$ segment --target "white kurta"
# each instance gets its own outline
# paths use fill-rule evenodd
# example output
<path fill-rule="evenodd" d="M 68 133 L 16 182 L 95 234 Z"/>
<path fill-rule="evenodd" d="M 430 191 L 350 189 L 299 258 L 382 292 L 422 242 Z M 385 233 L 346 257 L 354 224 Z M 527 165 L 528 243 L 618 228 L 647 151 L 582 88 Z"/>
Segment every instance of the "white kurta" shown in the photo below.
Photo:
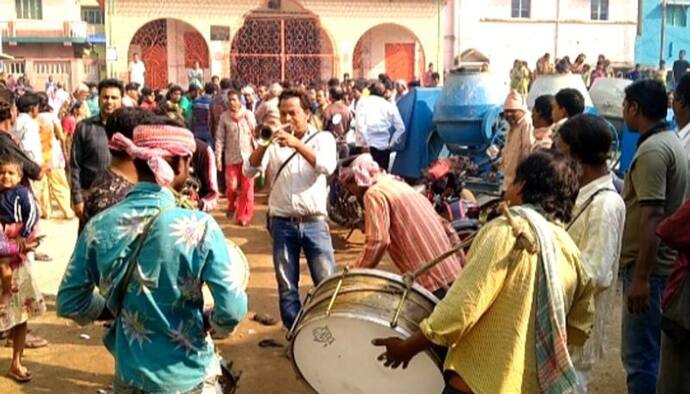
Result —
<path fill-rule="evenodd" d="M 582 262 L 587 273 L 591 276 L 596 288 L 595 299 L 595 317 L 593 331 L 584 347 L 571 350 L 571 356 L 575 367 L 579 370 L 589 371 L 594 363 L 602 356 L 609 343 L 607 335 L 607 324 L 610 322 L 613 310 L 623 230 L 625 218 L 625 205 L 623 199 L 615 190 L 612 174 L 608 174 L 591 182 L 580 189 L 573 212 L 573 221 L 568 228 L 568 232 L 580 249 Z M 591 200 L 592 196 L 602 189 L 610 189 L 599 193 Z"/>

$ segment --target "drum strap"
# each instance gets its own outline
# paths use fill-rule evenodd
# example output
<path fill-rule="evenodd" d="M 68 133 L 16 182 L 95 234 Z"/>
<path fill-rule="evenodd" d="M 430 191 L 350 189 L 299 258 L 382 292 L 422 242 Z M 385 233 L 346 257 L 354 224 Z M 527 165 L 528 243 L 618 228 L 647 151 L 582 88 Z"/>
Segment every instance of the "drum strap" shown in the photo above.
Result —
<path fill-rule="evenodd" d="M 127 270 L 122 282 L 117 288 L 113 289 L 114 293 L 113 297 L 116 302 L 114 306 L 116 310 L 111 310 L 111 312 L 116 319 L 119 316 L 125 296 L 133 275 L 134 270 L 137 264 L 138 257 L 144 243 L 155 223 L 162 213 L 170 209 L 170 207 L 160 209 L 147 223 L 142 233 L 138 235 L 135 241 L 136 245 L 133 252 L 128 261 L 127 266 Z"/>
<path fill-rule="evenodd" d="M 600 194 L 604 192 L 612 192 L 617 193 L 616 191 L 610 188 L 603 188 L 596 191 L 583 205 L 583 206 L 577 213 L 566 227 L 566 231 L 570 230 L 573 225 L 587 209 L 594 201 L 596 197 Z"/>

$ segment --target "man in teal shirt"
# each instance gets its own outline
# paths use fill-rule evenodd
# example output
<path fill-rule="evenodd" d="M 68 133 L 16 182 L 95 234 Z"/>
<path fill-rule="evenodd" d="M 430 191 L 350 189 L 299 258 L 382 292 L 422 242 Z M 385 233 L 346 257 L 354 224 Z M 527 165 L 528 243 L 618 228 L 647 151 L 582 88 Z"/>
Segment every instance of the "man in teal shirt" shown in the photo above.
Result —
<path fill-rule="evenodd" d="M 110 148 L 126 151 L 134 160 L 139 180 L 123 201 L 91 219 L 80 236 L 71 260 L 65 272 L 57 297 L 57 314 L 83 324 L 98 320 L 115 319 L 103 341 L 115 360 L 115 391 L 196 393 L 215 385 L 220 368 L 212 340 L 208 334 L 210 328 L 222 335 L 233 329 L 247 313 L 247 298 L 241 284 L 244 275 L 238 274 L 238 262 L 230 259 L 223 233 L 211 215 L 183 207 L 177 191 L 181 189 L 188 174 L 190 159 L 195 148 L 194 138 L 188 130 L 172 126 L 148 125 L 135 128 L 132 141 L 118 132 L 111 138 Z M 204 313 L 204 301 L 201 289 L 203 284 L 207 285 L 213 297 L 214 308 Z"/>

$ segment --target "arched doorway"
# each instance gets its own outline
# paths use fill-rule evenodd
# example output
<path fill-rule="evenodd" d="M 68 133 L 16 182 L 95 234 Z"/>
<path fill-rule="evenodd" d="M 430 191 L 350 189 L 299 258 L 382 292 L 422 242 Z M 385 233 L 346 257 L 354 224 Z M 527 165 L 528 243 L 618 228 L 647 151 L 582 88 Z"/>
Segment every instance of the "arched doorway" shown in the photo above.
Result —
<path fill-rule="evenodd" d="M 305 83 L 320 82 L 332 77 L 334 73 L 333 46 L 329 37 L 321 27 L 317 16 L 305 10 L 293 1 L 282 1 L 278 8 L 269 1 L 265 6 L 254 11 L 247 16 L 243 26 L 233 37 L 231 49 L 231 76 L 245 83 L 259 84 L 285 80 L 295 83 Z"/>
<path fill-rule="evenodd" d="M 360 37 L 355 47 L 353 55 L 353 74 L 355 78 L 374 78 L 381 73 L 385 73 L 393 79 L 402 79 L 408 81 L 420 78 L 425 68 L 425 60 L 423 47 L 413 32 L 403 27 L 395 24 L 382 24 L 371 28 Z"/>
<path fill-rule="evenodd" d="M 135 34 L 130 43 L 127 58 L 131 60 L 134 53 L 139 53 L 146 67 L 146 86 L 153 88 L 164 88 L 171 82 L 183 85 L 188 85 L 187 70 L 193 67 L 197 60 L 205 71 L 205 78 L 210 80 L 209 61 L 209 49 L 205 39 L 195 28 L 184 22 L 173 19 L 157 19 L 142 26 Z"/>

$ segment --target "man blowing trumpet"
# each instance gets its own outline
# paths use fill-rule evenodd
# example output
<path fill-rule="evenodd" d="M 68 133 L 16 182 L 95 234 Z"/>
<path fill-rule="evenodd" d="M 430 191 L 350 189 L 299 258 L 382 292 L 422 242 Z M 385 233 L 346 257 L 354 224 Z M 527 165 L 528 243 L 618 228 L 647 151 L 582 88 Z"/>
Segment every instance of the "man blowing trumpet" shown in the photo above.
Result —
<path fill-rule="evenodd" d="M 262 142 L 244 164 L 245 176 L 255 176 L 267 168 L 272 176 L 272 186 L 269 199 L 268 227 L 273 239 L 273 258 L 278 286 L 281 318 L 285 327 L 290 329 L 301 307 L 299 296 L 299 253 L 304 252 L 314 284 L 318 284 L 335 271 L 335 258 L 326 217 L 327 183 L 326 177 L 334 172 L 337 162 L 335 140 L 331 134 L 320 132 L 308 123 L 311 115 L 309 100 L 304 92 L 297 90 L 286 90 L 279 97 L 279 107 L 282 126 L 277 131 L 265 130 L 271 136 Z"/>

